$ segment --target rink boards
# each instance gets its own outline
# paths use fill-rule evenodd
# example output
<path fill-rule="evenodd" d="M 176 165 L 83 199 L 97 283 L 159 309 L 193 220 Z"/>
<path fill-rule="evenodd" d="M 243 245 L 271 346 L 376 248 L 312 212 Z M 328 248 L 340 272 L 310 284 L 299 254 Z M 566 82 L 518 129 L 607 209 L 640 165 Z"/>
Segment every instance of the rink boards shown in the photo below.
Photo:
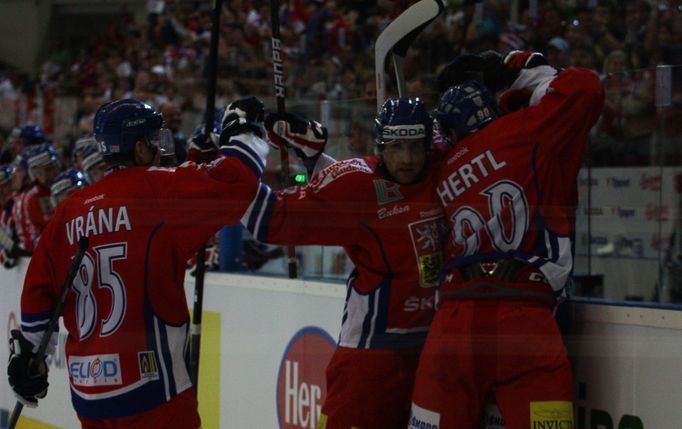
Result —
<path fill-rule="evenodd" d="M 199 390 L 200 410 L 204 428 L 314 428 L 325 392 L 324 371 L 339 330 L 345 292 L 344 284 L 210 273 L 205 280 L 204 319 L 202 333 Z M 632 306 L 578 301 L 571 303 L 565 308 L 569 321 L 566 342 L 575 364 L 577 428 L 632 429 L 643 428 L 661 429 L 682 427 L 682 408 L 678 405 L 682 394 L 682 311 L 671 308 Z M 50 361 L 50 387 L 48 395 L 37 409 L 24 409 L 18 428 L 78 428 L 78 423 L 71 407 L 65 360 L 61 349 Z M 9 330 L 18 325 L 20 288 L 26 265 L 25 261 L 18 267 L 10 271 L 0 268 L 0 325 L 3 343 L 0 347 L 0 362 L 7 363 Z M 0 379 L 0 428 L 6 428 L 9 409 L 14 407 L 14 399 L 4 374 Z M 188 302 L 192 302 L 193 278 L 188 275 L 185 282 Z"/>

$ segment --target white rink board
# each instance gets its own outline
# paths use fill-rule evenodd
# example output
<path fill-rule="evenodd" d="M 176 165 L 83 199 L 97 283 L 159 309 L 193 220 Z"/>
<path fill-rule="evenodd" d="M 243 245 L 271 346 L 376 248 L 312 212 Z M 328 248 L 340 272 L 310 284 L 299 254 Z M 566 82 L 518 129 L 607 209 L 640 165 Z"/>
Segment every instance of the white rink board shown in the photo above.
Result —
<path fill-rule="evenodd" d="M 339 333 L 345 293 L 345 285 L 336 283 L 317 283 L 274 278 L 241 275 L 209 274 L 205 280 L 204 311 L 220 312 L 221 318 L 221 367 L 220 416 L 221 428 L 278 428 L 276 388 L 281 359 L 289 341 L 302 327 L 313 326 L 323 329 L 336 340 Z M 193 278 L 187 276 L 186 283 L 188 302 L 192 302 Z"/>
<path fill-rule="evenodd" d="M 344 285 L 240 275 L 208 274 L 205 283 L 204 311 L 220 314 L 220 392 L 210 392 L 220 397 L 220 428 L 250 427 L 259 428 L 278 427 L 276 387 L 280 362 L 290 339 L 303 327 L 316 326 L 334 338 L 338 335 L 345 292 Z M 584 423 L 578 422 L 577 427 L 589 428 L 591 417 L 608 415 L 617 429 L 621 420 L 642 421 L 642 428 L 663 429 L 680 427 L 682 412 L 679 401 L 682 396 L 682 368 L 679 364 L 682 353 L 682 311 L 618 306 L 582 302 L 570 304 L 569 312 L 574 320 L 572 332 L 566 340 L 575 359 L 576 381 L 582 385 L 585 398 L 577 401 L 578 416 L 584 415 Z M 79 427 L 71 407 L 66 373 L 61 360 L 59 368 L 51 363 L 50 390 L 38 409 L 24 409 L 25 415 L 58 428 L 69 429 Z M 11 271 L 0 268 L 0 326 L 3 336 L 0 348 L 0 362 L 8 362 L 7 339 L 19 316 L 18 310 L 20 285 L 26 262 Z M 4 429 L 8 411 L 14 407 L 14 398 L 9 389 L 3 368 L 0 380 L 0 429 Z M 190 302 L 194 278 L 186 277 L 186 291 Z"/>

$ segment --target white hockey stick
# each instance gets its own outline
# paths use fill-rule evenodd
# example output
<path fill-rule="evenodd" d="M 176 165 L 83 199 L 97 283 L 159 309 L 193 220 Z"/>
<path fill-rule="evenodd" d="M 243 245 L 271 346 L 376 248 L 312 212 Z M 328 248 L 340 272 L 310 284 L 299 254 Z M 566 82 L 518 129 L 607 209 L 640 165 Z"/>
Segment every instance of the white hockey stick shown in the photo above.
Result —
<path fill-rule="evenodd" d="M 381 109 L 386 97 L 385 74 L 386 59 L 389 53 L 392 53 L 398 91 L 400 97 L 407 96 L 406 84 L 403 74 L 403 61 L 409 47 L 421 31 L 430 23 L 440 15 L 444 7 L 442 0 L 421 0 L 407 9 L 386 27 L 379 36 L 375 44 L 375 66 L 377 98 L 377 112 Z"/>

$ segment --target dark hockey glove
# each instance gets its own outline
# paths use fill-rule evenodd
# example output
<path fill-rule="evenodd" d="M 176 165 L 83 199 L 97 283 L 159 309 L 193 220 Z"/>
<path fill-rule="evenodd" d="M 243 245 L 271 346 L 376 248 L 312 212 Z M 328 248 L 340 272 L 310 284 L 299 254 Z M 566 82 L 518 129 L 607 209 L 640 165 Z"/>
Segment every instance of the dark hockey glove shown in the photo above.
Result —
<path fill-rule="evenodd" d="M 514 76 L 510 76 L 504 64 L 504 57 L 495 51 L 490 50 L 479 54 L 464 54 L 460 55 L 442 69 L 437 78 L 437 85 L 440 92 L 442 93 L 452 86 L 460 84 L 468 80 L 475 80 L 484 84 L 490 91 L 494 93 L 508 86 L 514 81 Z"/>
<path fill-rule="evenodd" d="M 26 406 L 31 407 L 37 407 L 38 403 L 38 399 L 46 397 L 48 385 L 47 379 L 48 375 L 48 369 L 44 358 L 34 364 L 36 355 L 32 352 L 33 344 L 25 338 L 19 330 L 12 330 L 9 344 L 10 348 L 10 356 L 7 370 L 9 383 L 19 401 Z"/>
<path fill-rule="evenodd" d="M 324 150 L 328 137 L 328 130 L 318 122 L 306 118 L 300 115 L 293 113 L 286 113 L 283 119 L 278 114 L 269 114 L 265 120 L 265 127 L 268 132 L 268 139 L 279 148 L 286 147 L 293 148 L 298 157 L 305 161 L 311 159 L 317 159 Z"/>
<path fill-rule="evenodd" d="M 222 121 L 222 125 L 220 137 L 220 146 L 226 145 L 231 137 L 239 134 L 251 132 L 261 138 L 264 138 L 263 122 L 264 116 L 264 106 L 261 100 L 254 96 L 250 96 L 236 100 L 229 104 L 225 111 Z"/>
<path fill-rule="evenodd" d="M 188 160 L 193 161 L 198 163 L 209 162 L 215 159 L 218 149 L 217 142 L 214 142 L 213 139 L 205 134 L 205 124 L 201 123 L 195 130 L 190 138 L 190 144 L 188 150 Z"/>

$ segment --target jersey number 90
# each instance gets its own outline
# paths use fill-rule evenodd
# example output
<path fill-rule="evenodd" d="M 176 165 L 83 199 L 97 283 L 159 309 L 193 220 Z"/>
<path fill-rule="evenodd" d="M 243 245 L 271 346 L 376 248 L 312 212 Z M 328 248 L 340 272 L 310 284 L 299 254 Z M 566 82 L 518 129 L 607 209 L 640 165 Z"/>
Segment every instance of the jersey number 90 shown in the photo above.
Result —
<path fill-rule="evenodd" d="M 481 240 L 480 234 L 482 230 L 486 230 L 492 245 L 498 252 L 506 252 L 518 249 L 528 229 L 529 221 L 529 206 L 522 188 L 514 182 L 502 179 L 480 193 L 486 197 L 489 210 L 487 223 L 479 211 L 469 206 L 460 207 L 451 217 L 452 233 L 454 243 L 461 251 L 458 256 L 469 256 L 475 254 L 480 250 Z M 510 224 L 505 226 L 503 214 L 508 216 Z"/>

